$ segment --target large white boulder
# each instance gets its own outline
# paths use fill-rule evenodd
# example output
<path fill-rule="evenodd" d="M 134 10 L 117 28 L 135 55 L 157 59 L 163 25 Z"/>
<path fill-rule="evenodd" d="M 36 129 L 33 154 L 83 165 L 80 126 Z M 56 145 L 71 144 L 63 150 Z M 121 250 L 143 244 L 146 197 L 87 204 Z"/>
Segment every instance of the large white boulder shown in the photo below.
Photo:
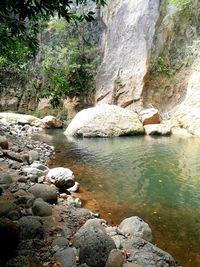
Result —
<path fill-rule="evenodd" d="M 139 119 L 138 115 L 134 112 L 114 105 L 103 104 L 98 106 L 86 109 L 79 112 L 72 121 L 67 128 L 64 135 L 70 136 L 93 137 L 99 136 L 100 137 L 107 137 L 127 135 L 133 135 L 140 134 L 144 133 L 144 129 L 142 124 Z"/>

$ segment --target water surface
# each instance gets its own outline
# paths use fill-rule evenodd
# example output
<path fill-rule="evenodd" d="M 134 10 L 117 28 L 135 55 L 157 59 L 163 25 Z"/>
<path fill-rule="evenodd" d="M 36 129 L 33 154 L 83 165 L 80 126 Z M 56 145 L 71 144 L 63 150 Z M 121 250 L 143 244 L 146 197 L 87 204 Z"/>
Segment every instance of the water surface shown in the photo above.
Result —
<path fill-rule="evenodd" d="M 136 215 L 142 217 L 152 228 L 155 242 L 158 246 L 172 254 L 177 261 L 184 267 L 200 267 L 200 138 L 163 137 L 157 138 L 147 137 L 126 137 L 114 138 L 68 139 L 59 131 L 54 130 L 43 137 L 56 147 L 56 156 L 51 166 L 64 166 L 69 168 L 74 171 L 76 178 L 80 183 L 82 187 L 82 192 L 79 196 L 87 206 L 97 211 L 112 224 L 119 224 L 125 217 Z"/>

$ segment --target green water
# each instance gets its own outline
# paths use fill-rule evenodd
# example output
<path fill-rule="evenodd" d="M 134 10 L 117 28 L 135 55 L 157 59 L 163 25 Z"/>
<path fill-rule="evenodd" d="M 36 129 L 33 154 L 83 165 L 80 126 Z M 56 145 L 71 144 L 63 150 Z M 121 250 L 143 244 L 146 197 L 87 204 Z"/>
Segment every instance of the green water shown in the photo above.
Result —
<path fill-rule="evenodd" d="M 63 135 L 61 131 L 54 131 L 43 137 L 56 147 L 56 155 L 52 166 L 64 166 L 69 168 L 74 171 L 76 178 L 97 204 L 96 207 L 110 223 L 117 224 L 126 217 L 134 215 L 138 215 L 150 224 L 154 235 L 154 240 L 157 245 L 172 254 L 177 261 L 184 267 L 200 267 L 200 138 L 162 137 L 158 138 L 146 137 L 125 137 L 109 139 L 94 138 L 90 139 L 73 139 L 69 140 Z"/>

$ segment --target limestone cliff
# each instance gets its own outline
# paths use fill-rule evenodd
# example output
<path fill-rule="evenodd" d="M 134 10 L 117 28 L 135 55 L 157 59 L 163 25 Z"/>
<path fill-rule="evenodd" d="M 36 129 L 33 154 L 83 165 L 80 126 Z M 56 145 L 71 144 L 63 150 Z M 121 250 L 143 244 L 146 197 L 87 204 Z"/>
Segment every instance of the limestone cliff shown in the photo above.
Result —
<path fill-rule="evenodd" d="M 126 0 L 109 0 L 107 6 L 102 12 L 102 18 L 104 29 L 102 38 L 103 58 L 97 77 L 97 84 L 96 103 L 110 103 L 137 110 L 146 107 L 154 106 L 164 112 L 167 112 L 182 102 L 186 95 L 188 80 L 193 71 L 192 67 L 195 59 L 199 57 L 200 51 L 198 40 L 200 39 L 200 2 L 196 0 L 187 1 L 187 5 L 176 6 L 169 0 L 149 0 L 145 1 L 141 0 L 130 1 Z"/>
<path fill-rule="evenodd" d="M 148 70 L 148 63 L 150 59 L 150 55 L 154 37 L 156 24 L 159 17 L 159 0 L 146 0 L 148 1 L 138 0 L 133 1 L 125 0 L 109 0 L 107 6 L 102 13 L 102 18 L 104 27 L 103 38 L 103 60 L 98 73 L 97 80 L 97 89 L 96 100 L 99 104 L 103 102 L 119 105 L 123 107 L 132 107 L 141 102 L 140 102 L 143 89 L 145 76 Z"/>

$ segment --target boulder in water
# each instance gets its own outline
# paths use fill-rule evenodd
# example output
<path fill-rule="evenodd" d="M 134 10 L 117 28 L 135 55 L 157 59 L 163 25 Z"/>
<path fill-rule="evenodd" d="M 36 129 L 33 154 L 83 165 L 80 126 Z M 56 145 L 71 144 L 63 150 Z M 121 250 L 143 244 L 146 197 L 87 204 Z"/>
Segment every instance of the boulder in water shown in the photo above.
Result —
<path fill-rule="evenodd" d="M 144 130 L 143 126 L 139 119 L 139 116 L 135 112 L 113 105 L 103 104 L 98 106 L 82 110 L 75 117 L 69 125 L 65 131 L 65 135 L 69 136 L 92 137 L 108 137 L 117 136 L 130 135 L 143 134 Z"/>

